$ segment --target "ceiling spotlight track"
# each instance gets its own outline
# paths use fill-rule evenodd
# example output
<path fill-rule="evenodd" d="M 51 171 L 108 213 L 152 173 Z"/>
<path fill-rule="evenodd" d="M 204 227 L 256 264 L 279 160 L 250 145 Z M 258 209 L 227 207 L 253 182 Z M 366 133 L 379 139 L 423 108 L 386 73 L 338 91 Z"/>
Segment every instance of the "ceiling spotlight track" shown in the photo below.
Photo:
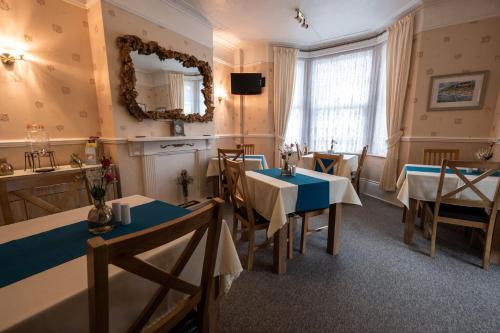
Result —
<path fill-rule="evenodd" d="M 306 19 L 304 14 L 299 10 L 301 9 L 296 8 L 296 14 L 295 18 L 303 28 L 308 29 L 310 24 L 306 23 Z"/>

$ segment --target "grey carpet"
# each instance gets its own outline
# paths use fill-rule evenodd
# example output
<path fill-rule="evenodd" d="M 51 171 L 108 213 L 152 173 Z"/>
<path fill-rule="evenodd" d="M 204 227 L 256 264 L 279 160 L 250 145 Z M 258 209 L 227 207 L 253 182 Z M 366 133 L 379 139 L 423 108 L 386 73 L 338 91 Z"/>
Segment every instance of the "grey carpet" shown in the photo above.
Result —
<path fill-rule="evenodd" d="M 445 226 L 439 228 L 436 257 L 428 257 L 429 242 L 416 230 L 413 247 L 406 246 L 402 240 L 404 226 L 401 222 L 401 209 L 363 195 L 363 207 L 345 206 L 343 213 L 343 226 L 340 253 L 336 258 L 325 253 L 326 231 L 309 236 L 306 256 L 296 251 L 293 259 L 287 262 L 287 274 L 279 276 L 272 271 L 272 248 L 256 252 L 253 272 L 244 271 L 221 302 L 219 328 L 221 332 L 459 332 L 500 332 L 500 267 L 493 264 L 487 272 L 481 268 L 481 252 L 470 248 L 462 230 Z M 238 243 L 238 249 L 243 266 L 246 262 L 246 243 Z M 298 249 L 300 228 L 296 228 L 295 245 Z M 320 217 L 314 223 L 326 223 L 326 218 Z M 232 221 L 228 211 L 225 219 Z"/>

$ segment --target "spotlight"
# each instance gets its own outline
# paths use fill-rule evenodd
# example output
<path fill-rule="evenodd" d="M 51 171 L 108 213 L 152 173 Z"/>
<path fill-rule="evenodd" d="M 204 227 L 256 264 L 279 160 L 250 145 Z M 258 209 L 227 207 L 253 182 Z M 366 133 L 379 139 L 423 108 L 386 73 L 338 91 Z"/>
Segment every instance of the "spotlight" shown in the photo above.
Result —
<path fill-rule="evenodd" d="M 306 19 L 304 14 L 299 10 L 301 9 L 296 8 L 296 14 L 295 18 L 303 28 L 308 29 L 309 25 L 306 23 Z"/>

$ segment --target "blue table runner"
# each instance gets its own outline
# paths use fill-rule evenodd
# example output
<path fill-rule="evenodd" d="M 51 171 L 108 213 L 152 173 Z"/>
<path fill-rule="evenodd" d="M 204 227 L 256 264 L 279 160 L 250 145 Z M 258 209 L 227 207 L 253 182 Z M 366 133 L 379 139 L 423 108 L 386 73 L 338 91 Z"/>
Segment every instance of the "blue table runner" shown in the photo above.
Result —
<path fill-rule="evenodd" d="M 265 159 L 264 155 L 245 155 L 245 158 L 255 159 L 259 159 L 261 162 L 262 169 L 265 169 Z"/>
<path fill-rule="evenodd" d="M 54 229 L 34 235 L 0 244 L 0 288 L 11 284 L 79 257 L 86 255 L 87 240 L 96 236 L 87 230 L 87 221 L 82 221 Z M 155 201 L 131 208 L 132 223 L 128 225 L 117 225 L 114 230 L 99 236 L 106 240 L 125 235 L 152 227 L 188 214 L 190 210 L 159 201 Z"/>
<path fill-rule="evenodd" d="M 434 166 L 430 166 L 418 165 L 419 166 L 406 165 L 404 168 L 405 176 L 408 171 L 427 172 L 436 173 L 440 173 L 441 171 L 441 167 Z M 469 171 L 465 169 L 459 169 L 463 175 L 467 175 L 478 176 L 484 173 L 476 169 Z M 453 174 L 453 171 L 447 167 L 446 172 L 448 174 Z M 500 172 L 495 172 L 495 173 L 490 176 L 498 177 L 500 176 Z"/>
<path fill-rule="evenodd" d="M 294 184 L 298 186 L 298 194 L 296 206 L 296 212 L 302 212 L 328 208 L 330 203 L 329 192 L 329 182 L 325 180 L 316 178 L 302 174 L 297 173 L 296 176 L 282 176 L 279 168 L 275 168 L 273 169 L 269 169 L 254 171 L 255 172 L 263 174 L 267 176 Z"/>

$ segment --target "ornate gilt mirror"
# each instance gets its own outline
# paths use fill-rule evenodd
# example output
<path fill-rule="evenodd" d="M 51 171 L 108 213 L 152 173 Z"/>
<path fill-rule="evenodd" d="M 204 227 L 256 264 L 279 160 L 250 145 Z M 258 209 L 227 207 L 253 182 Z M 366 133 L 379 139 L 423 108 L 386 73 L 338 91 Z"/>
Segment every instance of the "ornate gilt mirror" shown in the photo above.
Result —
<path fill-rule="evenodd" d="M 188 122 L 207 122 L 212 120 L 214 108 L 212 104 L 213 88 L 212 72 L 208 62 L 199 60 L 194 56 L 163 48 L 155 42 L 143 42 L 139 37 L 131 35 L 118 37 L 117 42 L 120 52 L 120 56 L 122 63 L 121 76 L 121 101 L 127 108 L 130 114 L 140 121 L 144 119 L 163 119 L 182 120 Z"/>

